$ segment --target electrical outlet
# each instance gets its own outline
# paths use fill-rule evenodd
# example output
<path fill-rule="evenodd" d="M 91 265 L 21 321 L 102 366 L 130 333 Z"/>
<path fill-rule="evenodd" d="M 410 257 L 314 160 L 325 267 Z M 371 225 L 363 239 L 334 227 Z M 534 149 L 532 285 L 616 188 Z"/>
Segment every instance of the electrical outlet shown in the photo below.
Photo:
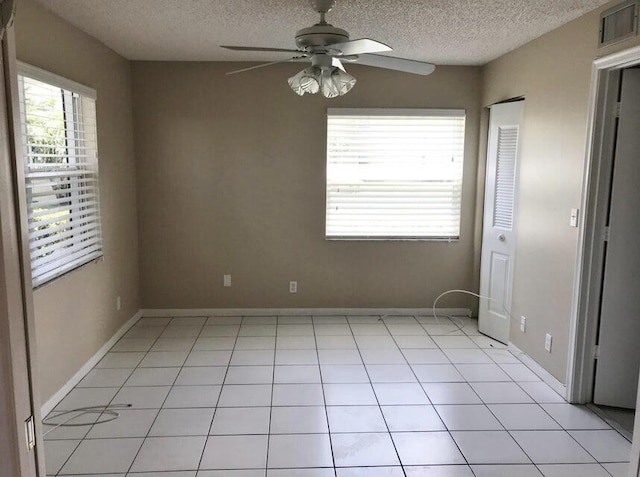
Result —
<path fill-rule="evenodd" d="M 520 330 L 523 334 L 524 333 L 526 332 L 526 318 L 525 316 L 521 316 L 520 323 Z"/>
<path fill-rule="evenodd" d="M 231 275 L 224 275 L 223 278 L 223 286 L 226 287 L 231 287 Z"/>
<path fill-rule="evenodd" d="M 551 335 L 547 333 L 545 336 L 545 350 L 550 353 L 551 352 L 552 342 L 552 335 Z"/>
<path fill-rule="evenodd" d="M 121 310 L 121 298 L 119 295 L 116 299 L 116 310 L 119 311 Z"/>
<path fill-rule="evenodd" d="M 297 293 L 297 281 L 290 281 L 289 284 L 289 292 L 293 294 L 293 293 Z"/>

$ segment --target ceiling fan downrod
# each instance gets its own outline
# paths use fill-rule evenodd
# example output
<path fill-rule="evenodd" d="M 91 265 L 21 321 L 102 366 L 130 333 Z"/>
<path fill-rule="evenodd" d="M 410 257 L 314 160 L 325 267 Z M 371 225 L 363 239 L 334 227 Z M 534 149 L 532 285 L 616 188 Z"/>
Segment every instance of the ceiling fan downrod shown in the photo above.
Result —
<path fill-rule="evenodd" d="M 328 25 L 326 18 L 326 14 L 332 10 L 335 5 L 336 0 L 311 0 L 311 4 L 315 11 L 317 11 L 320 15 L 320 21 L 315 26 L 323 26 Z"/>
<path fill-rule="evenodd" d="M 314 9 L 315 10 L 322 15 L 323 19 L 325 14 L 330 12 L 333 8 L 335 6 L 336 0 L 311 0 L 311 4 Z"/>

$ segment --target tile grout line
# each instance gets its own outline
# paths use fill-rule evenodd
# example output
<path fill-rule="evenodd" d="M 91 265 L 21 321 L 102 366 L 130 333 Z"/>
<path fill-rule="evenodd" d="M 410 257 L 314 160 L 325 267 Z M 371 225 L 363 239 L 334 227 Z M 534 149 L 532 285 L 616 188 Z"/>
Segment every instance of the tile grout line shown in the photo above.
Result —
<path fill-rule="evenodd" d="M 507 429 L 498 417 L 484 400 L 481 399 L 484 405 L 495 419 L 499 422 L 511 438 L 527 457 L 532 465 L 542 473 L 538 466 L 543 464 L 535 463 L 531 457 L 515 438 L 511 432 L 543 432 L 547 431 L 556 432 L 563 432 L 568 435 L 583 449 L 589 454 L 600 467 L 604 468 L 600 462 L 570 434 L 566 428 L 565 428 L 542 407 L 534 398 L 532 403 L 494 403 L 494 405 L 535 405 L 539 408 L 554 422 L 561 428 L 559 429 Z M 525 390 L 514 379 L 509 376 L 512 380 L 509 382 L 515 384 L 527 394 Z M 576 463 L 565 462 L 567 463 L 553 463 L 553 465 L 571 465 Z M 482 432 L 480 429 L 476 432 Z"/>
<path fill-rule="evenodd" d="M 157 412 L 146 436 L 142 438 L 142 443 L 135 456 L 126 474 L 130 474 L 134 463 L 138 456 L 142 447 L 148 438 L 152 428 L 162 411 L 170 393 L 175 387 L 180 374 L 185 367 L 190 355 L 195 349 L 197 341 L 204 331 L 208 320 L 204 320 L 206 321 L 201 325 L 200 330 L 193 343 L 190 350 L 187 353 L 185 359 L 180 367 L 173 384 L 169 385 L 169 390 Z M 126 382 L 130 379 L 133 373 L 138 369 L 152 369 L 155 367 L 167 367 L 171 368 L 175 366 L 166 366 L 140 367 L 140 365 L 152 351 L 153 347 L 162 336 L 163 332 L 169 327 L 172 320 L 168 323 L 163 325 L 153 325 L 153 327 L 161 329 L 162 331 L 153 341 L 153 342 L 146 351 L 135 367 L 131 369 L 131 371 L 121 386 L 102 386 L 94 388 L 78 388 L 81 389 L 99 389 L 104 387 L 113 388 L 118 388 L 113 397 L 109 402 L 113 402 L 118 394 L 125 388 L 135 388 L 139 386 L 125 386 Z M 571 435 L 567 429 L 566 429 L 541 406 L 541 404 L 522 387 L 521 382 L 516 381 L 509 375 L 510 380 L 509 383 L 515 383 L 519 389 L 520 389 L 528 396 L 532 398 L 534 404 L 541 408 L 545 414 L 549 416 L 551 420 L 557 423 L 561 427 L 555 431 L 562 431 L 566 434 L 569 434 L 573 441 L 590 456 L 595 461 L 590 464 L 595 464 L 609 473 L 604 467 L 603 463 L 599 461 Z M 205 437 L 205 444 L 200 459 L 200 463 L 202 460 L 208 439 L 209 439 L 213 421 L 217 412 L 218 405 L 220 401 L 222 390 L 228 374 L 231 365 L 230 361 L 233 354 L 236 350 L 236 346 L 240 335 L 240 329 L 239 329 L 235 336 L 233 348 L 225 369 L 225 374 L 222 381 L 219 394 L 217 398 L 213 416 L 209 425 L 209 431 Z M 267 462 L 268 460 L 268 452 L 271 433 L 273 402 L 273 398 L 275 382 L 276 359 L 277 347 L 277 340 L 279 321 L 279 316 L 276 319 L 276 336 L 273 350 L 274 354 L 273 361 L 273 369 L 272 373 L 270 415 L 269 428 L 269 432 L 267 444 Z M 412 372 L 418 384 L 423 389 L 421 389 L 427 397 L 432 406 L 441 420 L 442 419 L 431 399 L 419 380 L 416 375 L 411 364 L 408 364 L 408 360 L 404 353 L 403 349 L 398 344 L 396 337 L 390 330 L 386 322 L 383 321 L 383 324 L 389 333 L 397 348 L 406 361 L 406 365 L 408 365 Z M 326 398 L 324 390 L 324 380 L 322 374 L 322 369 L 319 357 L 319 353 L 317 336 L 315 332 L 315 328 L 316 324 L 312 316 L 312 325 L 314 336 L 315 348 L 315 352 L 318 362 L 318 366 L 320 373 L 320 380 L 322 388 L 325 412 L 325 416 L 327 420 L 327 425 L 329 425 L 328 413 L 327 412 Z M 515 441 L 518 446 L 531 461 L 531 459 L 521 446 L 513 437 L 512 432 L 523 431 L 538 431 L 542 432 L 547 431 L 554 431 L 553 429 L 515 429 L 511 431 L 507 429 L 497 417 L 495 413 L 489 408 L 489 404 L 480 398 L 482 403 L 489 411 L 494 418 L 497 419 L 500 424 L 511 438 Z M 346 320 L 351 332 L 351 338 L 354 339 L 362 364 L 367 374 L 370 385 L 374 391 L 374 395 L 378 404 L 378 409 L 383 410 L 372 383 L 371 376 L 362 356 L 361 350 L 354 334 L 351 321 Z M 56 475 L 60 476 L 63 468 L 68 462 L 71 457 L 76 452 L 78 447 L 86 440 L 93 440 L 87 437 L 90 432 L 97 426 L 93 423 L 83 438 L 79 439 L 78 445 L 76 445 L 69 456 L 61 466 Z M 331 439 L 332 433 L 329 427 L 329 436 L 333 462 L 334 464 L 334 474 L 338 472 L 335 466 L 335 458 L 333 454 L 333 445 Z M 484 352 L 498 367 L 504 371 L 498 362 L 486 353 L 485 349 L 480 347 L 476 344 L 477 348 Z M 569 465 L 576 464 L 575 462 L 567 462 L 563 463 L 547 463 L 550 465 L 560 465 L 567 464 Z M 383 412 L 381 413 L 387 427 L 387 431 L 391 436 L 391 432 Z M 531 465 L 537 469 L 539 469 L 539 465 L 548 465 L 543 463 L 539 464 L 532 463 L 522 465 Z M 98 364 L 91 370 L 102 369 L 130 369 L 128 368 L 97 368 Z M 149 386 L 144 384 L 140 386 L 151 387 L 165 387 L 168 385 L 153 385 Z M 512 403 L 506 402 L 504 403 L 493 403 L 497 405 L 502 404 L 508 405 L 509 404 L 526 404 L 524 403 Z M 444 353 L 444 348 L 440 348 L 440 345 L 436 342 L 437 349 Z M 391 437 L 394 448 L 399 459 L 398 452 L 392 437 Z M 491 465 L 517 465 L 515 464 L 506 464 L 494 463 Z M 136 410 L 143 409 L 155 410 L 157 408 L 136 408 Z M 126 437 L 112 437 L 112 439 L 126 439 Z M 471 471 L 475 476 L 475 473 L 467 461 L 467 465 L 471 470 Z M 118 344 L 116 343 L 107 353 L 113 353 L 112 349 Z M 444 425 L 451 437 L 451 432 L 445 424 Z M 268 463 L 265 469 L 265 474 L 268 474 Z M 473 392 L 477 395 L 476 390 L 471 386 L 470 386 Z M 571 429 L 574 430 L 596 430 L 594 429 Z M 65 440 L 70 440 L 68 439 L 51 439 L 56 441 Z M 194 437 L 187 434 L 186 436 L 175 436 L 178 437 Z M 471 385 L 465 378 L 464 383 L 468 385 Z M 241 407 L 247 407 L 252 408 L 256 406 L 238 406 Z M 118 342 L 123 339 L 127 339 L 124 335 Z M 241 319 L 241 327 L 245 317 Z M 431 336 L 425 328 L 428 337 Z M 471 364 L 485 364 L 483 363 L 468 363 Z M 249 435 L 263 435 L 261 434 L 246 434 Z M 157 471 L 160 472 L 174 472 L 172 471 Z M 484 432 L 480 428 L 477 432 Z M 365 466 L 368 467 L 381 467 L 379 466 Z M 168 337 L 178 339 L 181 337 Z M 72 390 L 78 389 L 76 385 Z M 455 368 L 455 363 L 451 362 L 451 363 Z M 397 406 L 403 406 L 403 404 L 397 404 Z M 451 360 L 445 353 L 447 359 Z M 408 432 L 418 432 L 416 431 L 405 431 Z M 295 366 L 297 364 L 291 364 L 291 366 Z M 103 439 L 99 437 L 98 437 L 94 439 Z M 228 434 L 232 436 L 237 434 Z M 360 335 L 364 337 L 368 335 Z M 497 382 L 493 382 L 493 384 L 497 384 Z M 195 387 L 197 385 L 189 385 Z M 199 470 L 200 464 L 198 466 L 198 472 Z M 399 465 L 402 465 L 401 460 Z M 423 325 L 419 322 L 418 322 L 421 326 Z M 106 437 L 104 439 L 111 439 Z M 68 393 L 65 398 L 70 394 Z M 411 334 L 406 336 L 412 336 Z M 129 351 L 132 353 L 135 351 Z M 384 381 L 380 382 L 384 384 Z M 492 383 L 491 381 L 486 383 Z M 198 407 L 202 409 L 202 406 Z M 399 431 L 400 434 L 403 431 Z M 404 472 L 404 465 L 403 470 Z"/>
<path fill-rule="evenodd" d="M 514 381 L 519 388 L 536 403 L 540 405 L 541 404 L 568 404 L 566 400 L 547 385 L 542 381 L 538 381 L 546 385 L 552 391 L 563 399 L 563 403 L 557 402 L 540 402 L 533 397 L 531 393 L 526 390 L 520 383 L 523 383 L 523 381 Z"/>
<path fill-rule="evenodd" d="M 473 387 L 469 381 L 465 377 L 465 382 L 472 390 L 478 397 L 484 406 L 491 414 L 497 421 L 507 433 L 509 436 L 516 444 L 524 454 L 529 460 L 531 464 L 535 466 L 537 470 L 541 472 L 531 458 L 513 436 L 509 431 L 493 412 L 489 407 L 487 403 L 483 400 Z M 468 465 L 474 475 L 476 475 L 473 469 L 467 459 L 462 452 L 457 443 L 451 434 L 451 432 L 446 424 L 443 419 L 443 422 L 449 433 L 456 444 Z M 494 359 L 485 352 L 486 355 L 493 361 L 496 366 L 497 364 L 504 373 L 504 371 Z M 434 409 L 442 421 L 442 418 L 436 407 L 434 405 Z M 440 346 L 434 339 L 434 341 L 441 351 L 443 351 L 443 348 L 440 348 Z M 452 361 L 453 366 L 460 372 L 460 371 Z M 509 377 L 514 384 L 516 382 L 509 376 Z M 474 341 L 477 347 L 483 351 L 485 351 L 477 345 Z M 470 338 L 465 332 L 465 336 L 470 339 Z M 425 330 L 428 335 L 428 332 L 425 328 Z M 477 432 L 483 432 L 482 430 Z M 497 431 L 500 432 L 502 431 Z"/>
<path fill-rule="evenodd" d="M 535 466 L 537 470 L 541 472 L 533 461 L 533 460 L 525 450 L 506 427 L 500 420 L 496 414 L 492 411 L 488 404 L 487 404 L 482 401 L 484 405 L 490 413 L 500 424 L 507 433 L 509 437 L 513 440 L 518 447 L 529 460 L 531 464 Z"/>
<path fill-rule="evenodd" d="M 207 321 L 206 316 L 205 319 L 198 334 L 195 338 L 187 355 L 171 385 L 169 391 L 165 397 L 155 417 L 133 459 L 125 475 L 128 475 L 131 471 L 144 445 L 150 437 L 149 435 L 152 429 L 161 413 L 170 393 L 174 387 L 177 381 L 192 350 Z M 163 333 L 170 325 L 176 317 L 173 317 L 167 324 Z M 160 339 L 162 335 L 157 338 L 156 343 Z M 181 317 L 178 319 L 185 318 L 187 317 Z M 149 351 L 150 353 L 152 348 L 151 347 Z M 206 438 L 205 440 L 205 447 L 206 445 Z"/>
<path fill-rule="evenodd" d="M 406 472 L 398 451 L 396 444 L 392 436 L 387 420 L 372 382 L 367 365 L 364 360 L 358 343 L 355 337 L 351 323 L 347 316 L 347 323 L 355 341 L 357 350 L 368 378 L 370 386 L 377 403 L 379 411 L 387 429 L 387 433 L 392 444 L 400 467 L 404 476 L 406 477 Z M 383 317 L 379 316 L 377 321 L 381 322 L 389 334 L 390 333 L 384 322 Z M 402 353 L 400 353 L 405 361 L 408 366 L 408 362 Z M 429 399 L 423 389 L 422 391 L 429 402 Z"/>
<path fill-rule="evenodd" d="M 73 450 L 69 455 L 55 475 L 60 475 L 64 467 L 75 453 L 83 442 L 91 439 L 87 439 L 88 434 L 93 430 L 95 424 L 92 424 L 88 430 L 80 440 Z M 109 401 L 108 405 L 110 405 L 119 393 L 125 386 L 126 383 L 130 378 L 138 366 L 136 365 L 131 371 L 127 377 L 124 381 L 118 388 L 118 389 L 114 395 Z M 149 347 L 140 361 L 141 363 L 145 356 L 150 352 L 152 347 L 157 341 L 168 325 L 168 321 L 162 328 L 162 332 L 155 338 L 153 342 Z M 136 322 L 109 350 L 106 354 L 110 353 L 113 348 L 122 340 L 125 339 L 127 333 L 137 325 L 144 317 L 140 317 Z M 90 370 L 92 371 L 96 369 L 102 369 L 100 368 L 96 368 L 100 363 L 104 357 Z M 77 389 L 77 385 L 64 397 L 66 398 L 73 390 Z M 98 419 L 103 414 L 101 413 Z"/>
<path fill-rule="evenodd" d="M 412 367 L 407 361 L 408 365 L 415 377 L 418 384 L 425 394 L 433 409 L 436 414 L 445 427 L 447 433 L 456 446 L 460 454 L 473 475 L 476 475 L 472 468 L 470 463 L 455 439 L 454 439 L 452 434 L 439 412 L 426 391 L 422 385 L 423 384 L 419 379 Z M 414 320 L 420 325 L 430 339 L 435 343 L 438 348 L 450 362 L 449 358 L 440 346 L 432 337 L 423 325 L 419 322 L 415 316 L 413 316 Z M 386 321 L 382 317 L 381 320 L 396 345 L 402 354 L 402 348 L 398 344 L 393 334 L 387 325 Z M 476 395 L 475 391 L 465 379 L 465 383 L 469 386 Z M 483 402 L 479 396 L 478 397 L 482 403 Z"/>
<path fill-rule="evenodd" d="M 596 464 L 603 468 L 608 474 L 608 472 L 600 462 L 585 448 L 571 436 L 568 431 L 563 428 L 560 430 L 531 430 L 528 432 L 543 432 L 547 431 L 554 432 L 563 432 L 573 439 L 573 441 L 591 457 L 594 459 L 594 462 L 582 462 L 578 463 L 574 462 L 559 462 L 539 463 L 535 463 L 522 447 L 520 445 L 512 434 L 512 432 L 526 432 L 528 431 L 519 430 L 507 431 L 512 439 L 514 440 L 527 456 L 531 461 L 534 466 L 542 473 L 542 472 L 539 468 L 540 465 L 567 465 Z"/>
<path fill-rule="evenodd" d="M 231 366 L 231 362 L 235 349 L 238 339 L 240 331 L 244 317 L 241 317 L 240 323 L 235 338 L 233 348 L 229 357 L 225 371 L 225 374 L 220 385 L 220 390 L 217 397 L 215 407 L 214 405 L 214 410 L 205 439 L 205 441 L 201 455 L 197 465 L 196 474 L 200 472 L 200 468 L 202 464 L 203 457 L 207 447 L 211 433 L 212 427 L 218 410 L 218 406 L 221 398 L 225 383 L 229 369 Z M 207 320 L 205 322 L 205 326 L 211 317 L 207 317 Z M 200 334 L 204 331 L 204 327 L 203 328 Z M 197 338 L 196 341 L 197 344 Z M 195 342 L 194 345 L 195 348 Z"/>
<path fill-rule="evenodd" d="M 265 461 L 265 469 L 264 471 L 265 477 L 267 477 L 269 466 L 269 451 L 271 440 L 271 430 L 273 411 L 273 400 L 275 384 L 276 355 L 276 351 L 278 334 L 279 320 L 279 316 L 276 316 L 275 333 L 274 343 L 273 350 L 273 364 L 271 384 L 271 396 L 269 408 L 269 421 L 267 439 L 267 443 Z"/>
<path fill-rule="evenodd" d="M 334 451 L 333 446 L 333 442 L 331 436 L 332 435 L 331 431 L 326 400 L 325 387 L 321 364 L 315 327 L 315 317 L 311 316 L 312 325 L 314 341 L 315 344 L 316 358 L 318 362 L 318 367 L 320 378 L 320 384 L 322 392 L 324 406 L 325 416 L 327 427 L 328 436 L 331 452 L 333 467 L 333 472 L 334 476 L 337 476 L 337 471 Z M 345 322 L 347 319 L 345 315 Z"/>
<path fill-rule="evenodd" d="M 559 429 L 508 429 L 503 425 L 506 431 L 513 440 L 529 459 L 534 466 L 541 472 L 538 465 L 546 465 L 533 463 L 533 460 L 512 434 L 512 431 L 519 432 L 534 432 L 538 431 L 542 432 L 546 431 L 557 432 L 563 432 L 567 435 L 594 460 L 601 467 L 606 471 L 601 462 L 576 440 L 574 436 L 570 434 L 569 430 L 565 427 L 549 413 L 544 409 L 538 401 L 527 393 L 525 389 L 520 386 L 519 382 L 509 376 L 514 384 L 533 400 L 533 405 L 535 405 L 554 422 L 561 428 Z M 500 422 L 498 418 L 486 402 L 485 405 L 494 417 Z M 527 403 L 513 403 L 513 405 L 522 404 L 529 404 Z M 497 362 L 496 364 L 505 372 L 503 368 Z M 496 403 L 497 405 L 510 403 Z M 539 383 L 544 381 L 535 381 Z M 573 463 L 564 463 L 569 465 Z M 516 357 L 521 365 L 520 360 Z"/>

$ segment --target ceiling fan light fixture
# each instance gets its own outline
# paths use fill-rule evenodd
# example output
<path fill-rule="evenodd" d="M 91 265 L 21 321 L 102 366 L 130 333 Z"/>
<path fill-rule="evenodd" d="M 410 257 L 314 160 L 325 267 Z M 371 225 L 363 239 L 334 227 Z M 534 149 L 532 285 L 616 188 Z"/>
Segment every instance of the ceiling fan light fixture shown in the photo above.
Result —
<path fill-rule="evenodd" d="M 340 95 L 340 91 L 337 84 L 333 80 L 331 68 L 327 68 L 322 71 L 320 79 L 321 90 L 324 97 L 327 98 L 332 98 L 336 97 Z"/>
<path fill-rule="evenodd" d="M 337 67 L 327 67 L 311 66 L 299 72 L 288 79 L 288 83 L 294 92 L 302 97 L 305 93 L 314 94 L 321 92 L 324 97 L 331 98 L 344 95 L 350 91 L 356 83 L 356 78 Z"/>
<path fill-rule="evenodd" d="M 311 62 L 311 66 L 288 79 L 289 86 L 299 95 L 321 93 L 328 98 L 336 97 L 348 93 L 356 83 L 356 79 L 344 71 L 342 61 L 355 62 L 368 66 L 421 75 L 430 75 L 435 69 L 435 65 L 427 62 L 375 54 L 393 50 L 390 46 L 375 40 L 367 38 L 351 40 L 347 31 L 327 23 L 325 16 L 335 6 L 336 0 L 310 0 L 313 9 L 320 14 L 320 21 L 312 26 L 300 30 L 295 34 L 296 49 L 242 46 L 221 46 L 227 49 L 241 51 L 284 53 L 294 53 L 293 57 L 227 72 L 228 75 L 249 71 L 272 65 L 302 60 Z"/>
<path fill-rule="evenodd" d="M 350 91 L 355 85 L 357 81 L 356 78 L 351 75 L 345 71 L 337 67 L 333 67 L 332 72 L 331 70 L 330 80 L 334 88 L 338 91 L 338 95 L 344 95 Z"/>
<path fill-rule="evenodd" d="M 293 91 L 297 94 L 301 96 L 306 93 L 315 94 L 319 92 L 320 86 L 319 78 L 320 76 L 320 68 L 311 66 L 299 72 L 295 75 L 289 78 L 288 82 Z"/>

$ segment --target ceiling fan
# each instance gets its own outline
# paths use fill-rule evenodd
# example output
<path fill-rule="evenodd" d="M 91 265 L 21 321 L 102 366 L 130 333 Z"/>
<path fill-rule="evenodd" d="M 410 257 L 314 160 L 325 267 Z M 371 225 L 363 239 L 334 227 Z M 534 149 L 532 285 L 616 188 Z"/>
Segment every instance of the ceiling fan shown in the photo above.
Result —
<path fill-rule="evenodd" d="M 356 79 L 345 71 L 343 63 L 355 63 L 375 67 L 422 75 L 430 75 L 435 69 L 435 65 L 425 62 L 374 54 L 393 50 L 388 45 L 368 38 L 350 40 L 348 32 L 326 22 L 326 15 L 334 6 L 336 0 L 311 0 L 312 7 L 320 14 L 320 22 L 312 26 L 299 30 L 295 37 L 297 49 L 237 46 L 220 46 L 224 48 L 239 51 L 270 52 L 287 53 L 295 55 L 285 60 L 275 61 L 233 71 L 226 74 L 235 74 L 285 62 L 309 61 L 311 65 L 287 80 L 293 91 L 300 95 L 321 93 L 328 98 L 344 95 L 355 85 Z"/>

